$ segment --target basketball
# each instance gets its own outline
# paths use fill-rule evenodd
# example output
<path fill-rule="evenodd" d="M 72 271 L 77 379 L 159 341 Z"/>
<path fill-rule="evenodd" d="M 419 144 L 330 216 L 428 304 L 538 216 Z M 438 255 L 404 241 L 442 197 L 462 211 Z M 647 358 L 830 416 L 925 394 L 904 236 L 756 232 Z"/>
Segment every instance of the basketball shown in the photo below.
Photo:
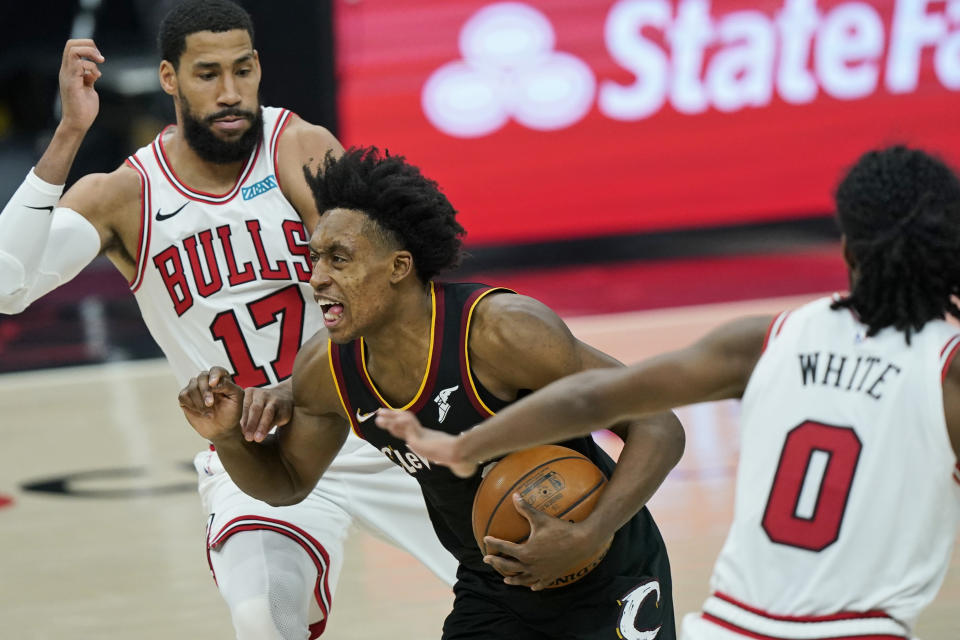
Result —
<path fill-rule="evenodd" d="M 573 522 L 579 522 L 591 513 L 607 481 L 606 476 L 591 460 L 574 450 L 556 445 L 543 445 L 510 454 L 494 465 L 485 476 L 476 493 L 472 510 L 472 524 L 475 538 L 482 554 L 488 553 L 483 540 L 486 535 L 517 543 L 524 541 L 530 534 L 529 522 L 516 510 L 511 497 L 513 493 L 519 493 L 525 501 L 539 511 Z M 610 540 L 601 550 L 587 561 L 571 568 L 546 588 L 554 588 L 576 582 L 596 567 L 606 554 Z"/>

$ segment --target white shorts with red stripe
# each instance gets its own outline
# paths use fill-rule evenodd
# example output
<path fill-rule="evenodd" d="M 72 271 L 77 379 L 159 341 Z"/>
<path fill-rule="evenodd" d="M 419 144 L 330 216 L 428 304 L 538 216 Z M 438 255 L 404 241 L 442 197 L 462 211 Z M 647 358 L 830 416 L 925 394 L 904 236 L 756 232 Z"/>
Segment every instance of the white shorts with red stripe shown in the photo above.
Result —
<path fill-rule="evenodd" d="M 911 637 L 909 631 L 903 624 L 880 611 L 858 612 L 845 612 L 824 616 L 780 616 L 767 613 L 739 602 L 723 594 L 715 593 L 706 600 L 702 612 L 685 615 L 681 629 L 681 640 L 900 640 L 907 640 Z"/>
<path fill-rule="evenodd" d="M 285 536 L 305 551 L 302 557 L 304 572 L 316 570 L 315 605 L 310 622 L 312 626 L 328 616 L 343 562 L 345 540 L 352 525 L 357 525 L 379 538 L 412 554 L 449 585 L 454 584 L 457 561 L 440 544 L 430 522 L 419 486 L 416 481 L 372 447 L 352 435 L 311 494 L 299 504 L 275 508 L 243 493 L 229 477 L 214 450 L 202 451 L 195 456 L 194 465 L 199 475 L 199 492 L 208 516 L 207 546 L 209 559 L 234 535 L 247 531 L 270 531 Z"/>

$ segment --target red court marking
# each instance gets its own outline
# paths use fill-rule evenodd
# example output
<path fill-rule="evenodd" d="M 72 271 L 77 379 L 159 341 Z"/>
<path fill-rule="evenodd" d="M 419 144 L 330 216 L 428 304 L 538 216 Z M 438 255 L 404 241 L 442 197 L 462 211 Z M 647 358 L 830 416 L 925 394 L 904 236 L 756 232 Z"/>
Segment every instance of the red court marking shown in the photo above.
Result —
<path fill-rule="evenodd" d="M 13 505 L 14 499 L 10 496 L 0 494 L 0 508 L 8 507 Z"/>

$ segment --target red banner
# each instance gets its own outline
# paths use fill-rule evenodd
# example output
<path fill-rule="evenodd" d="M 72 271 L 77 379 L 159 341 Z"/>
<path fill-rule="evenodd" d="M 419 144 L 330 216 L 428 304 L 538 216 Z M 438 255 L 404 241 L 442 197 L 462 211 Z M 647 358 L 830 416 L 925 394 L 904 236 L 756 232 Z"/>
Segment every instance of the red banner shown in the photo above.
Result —
<path fill-rule="evenodd" d="M 566 0 L 515 2 L 468 0 L 341 0 L 335 7 L 342 139 L 346 145 L 375 145 L 406 156 L 440 184 L 458 210 L 473 245 L 780 220 L 831 212 L 831 193 L 842 171 L 869 148 L 902 142 L 934 151 L 956 166 L 960 163 L 960 3 L 924 0 L 618 0 Z"/>

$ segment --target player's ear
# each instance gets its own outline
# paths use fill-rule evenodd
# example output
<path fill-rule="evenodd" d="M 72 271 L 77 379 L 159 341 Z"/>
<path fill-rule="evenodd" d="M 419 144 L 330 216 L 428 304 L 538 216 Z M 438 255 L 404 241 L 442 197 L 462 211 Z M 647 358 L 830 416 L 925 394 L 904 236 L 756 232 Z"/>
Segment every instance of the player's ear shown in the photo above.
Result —
<path fill-rule="evenodd" d="M 178 94 L 178 80 L 176 70 L 171 62 L 167 60 L 162 60 L 159 69 L 159 77 L 161 86 L 164 92 L 169 95 L 174 96 Z"/>
<path fill-rule="evenodd" d="M 412 254 L 408 251 L 402 250 L 394 252 L 391 277 L 391 283 L 395 284 L 398 283 L 408 276 L 415 275 L 413 265 L 413 261 Z"/>

